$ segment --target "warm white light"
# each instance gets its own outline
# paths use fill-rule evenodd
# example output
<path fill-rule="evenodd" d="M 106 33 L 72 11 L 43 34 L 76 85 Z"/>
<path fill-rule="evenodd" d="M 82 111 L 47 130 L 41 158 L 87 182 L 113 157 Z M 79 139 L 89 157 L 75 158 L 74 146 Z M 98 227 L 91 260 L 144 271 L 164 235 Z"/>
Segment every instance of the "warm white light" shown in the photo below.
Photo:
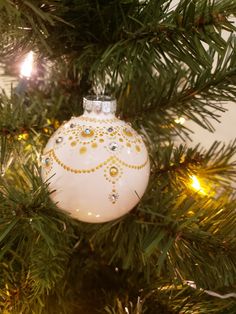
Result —
<path fill-rule="evenodd" d="M 191 175 L 193 176 L 190 176 L 191 180 L 191 187 L 197 191 L 198 192 L 202 194 L 206 194 L 203 188 L 202 188 L 200 183 L 198 179 L 195 175 Z"/>
<path fill-rule="evenodd" d="M 181 124 L 181 125 L 185 123 L 185 118 L 183 117 L 178 117 L 180 118 L 176 118 L 175 121 L 177 124 Z"/>
<path fill-rule="evenodd" d="M 33 68 L 33 61 L 34 57 L 33 55 L 33 51 L 30 51 L 26 56 L 21 66 L 20 71 L 20 76 L 29 79 L 31 76 Z"/>

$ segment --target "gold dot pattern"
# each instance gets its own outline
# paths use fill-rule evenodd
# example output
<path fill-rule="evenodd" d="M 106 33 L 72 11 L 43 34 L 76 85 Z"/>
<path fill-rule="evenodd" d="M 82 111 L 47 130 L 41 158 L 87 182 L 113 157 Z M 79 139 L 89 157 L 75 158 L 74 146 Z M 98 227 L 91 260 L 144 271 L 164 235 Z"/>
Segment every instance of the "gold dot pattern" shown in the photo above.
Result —
<path fill-rule="evenodd" d="M 108 124 L 113 123 L 117 121 L 119 121 L 119 119 L 115 117 L 116 118 L 108 119 L 101 119 L 91 118 L 83 116 L 77 118 L 79 119 L 79 120 L 88 122 L 97 123 L 104 123 Z"/>
<path fill-rule="evenodd" d="M 119 171 L 116 167 L 112 166 L 114 167 L 111 167 L 109 171 L 111 176 L 114 177 L 118 175 Z"/>
<path fill-rule="evenodd" d="M 138 145 L 136 145 L 135 148 L 137 152 L 140 152 L 141 150 L 140 146 Z"/>
<path fill-rule="evenodd" d="M 81 149 L 77 145 L 81 146 L 91 145 L 90 148 L 96 148 L 100 143 L 104 143 L 106 139 L 115 140 L 114 136 L 118 137 L 116 140 L 120 143 L 119 147 L 120 149 L 124 146 L 131 148 L 134 152 L 139 153 L 142 149 L 142 145 L 136 145 L 142 143 L 140 136 L 136 132 L 125 125 L 108 127 L 109 126 L 102 126 L 104 127 L 99 126 L 95 127 L 91 125 L 74 125 L 72 129 L 65 126 L 65 130 L 58 133 L 57 136 L 58 138 L 58 135 L 62 136 L 63 140 L 61 143 L 53 145 L 55 150 L 63 145 L 64 147 L 69 139 L 71 148 L 76 148 Z M 65 139 L 68 135 L 68 140 Z M 109 147 L 106 148 L 109 150 Z"/>
<path fill-rule="evenodd" d="M 146 166 L 149 160 L 147 155 L 146 161 L 141 164 L 136 165 L 127 163 L 121 160 L 117 155 L 123 147 L 127 147 L 133 152 L 137 154 L 142 151 L 143 147 L 141 136 L 137 134 L 134 130 L 125 124 L 121 125 L 114 125 L 114 122 L 120 121 L 118 118 L 100 120 L 82 116 L 76 119 L 81 120 L 80 124 L 69 124 L 69 128 L 67 123 L 57 134 L 54 138 L 54 147 L 45 153 L 51 160 L 50 167 L 44 164 L 43 163 L 47 176 L 52 169 L 53 162 L 55 162 L 65 170 L 72 173 L 79 174 L 88 174 L 93 173 L 103 168 L 105 179 L 112 184 L 112 190 L 108 197 L 112 204 L 116 203 L 119 197 L 119 195 L 116 190 L 116 183 L 122 176 L 124 172 L 124 168 L 127 168 L 135 170 L 140 170 Z M 111 153 L 112 155 L 104 161 L 90 168 L 85 169 L 75 168 L 68 166 L 60 160 L 56 153 L 61 146 L 68 145 L 68 141 L 72 150 L 78 150 L 78 154 L 85 155 L 91 150 L 97 149 L 101 145 Z M 110 144 L 114 142 L 117 146 L 117 149 L 111 151 Z M 56 140 L 58 137 L 62 137 L 62 142 L 56 145 Z M 107 124 L 104 126 L 99 125 L 94 127 L 94 123 L 102 123 L 100 122 Z M 104 147 L 104 141 L 106 144 Z M 86 124 L 83 123 L 84 120 Z"/>
<path fill-rule="evenodd" d="M 123 132 L 124 134 L 129 137 L 133 137 L 133 132 L 126 128 L 123 130 Z"/>
<path fill-rule="evenodd" d="M 87 150 L 87 148 L 83 146 L 80 148 L 80 154 L 85 154 Z"/>
<path fill-rule="evenodd" d="M 97 148 L 98 147 L 97 143 L 92 143 L 91 146 L 93 148 Z"/>
<path fill-rule="evenodd" d="M 104 162 L 100 163 L 93 168 L 87 169 L 77 169 L 67 166 L 59 159 L 55 153 L 55 152 L 53 149 L 44 154 L 51 156 L 61 167 L 70 172 L 79 174 L 86 173 L 90 173 L 95 171 L 101 168 L 111 162 L 112 162 L 115 164 L 121 165 L 128 168 L 132 169 L 139 170 L 145 167 L 148 162 L 148 156 L 144 163 L 139 165 L 133 165 L 126 163 L 118 158 L 117 156 L 111 156 L 106 160 Z"/>
<path fill-rule="evenodd" d="M 119 168 L 119 165 L 113 162 L 112 165 L 113 166 L 109 166 L 104 169 L 104 175 L 105 179 L 114 185 L 121 177 L 123 173 L 123 172 L 122 168 Z M 114 186 L 113 188 L 115 188 Z"/>

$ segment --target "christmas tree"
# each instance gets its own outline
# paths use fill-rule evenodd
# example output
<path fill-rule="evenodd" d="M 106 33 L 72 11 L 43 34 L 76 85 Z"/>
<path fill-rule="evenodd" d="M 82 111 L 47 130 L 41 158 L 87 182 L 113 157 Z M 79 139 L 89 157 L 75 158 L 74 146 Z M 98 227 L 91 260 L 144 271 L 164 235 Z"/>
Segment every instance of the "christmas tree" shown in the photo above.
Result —
<path fill-rule="evenodd" d="M 0 165 L 1 169 L 0 210 L 0 303 L 1 313 L 28 314 L 114 313 L 121 314 L 236 313 L 235 293 L 236 281 L 236 201 L 234 183 L 236 172 L 235 162 L 236 142 L 224 143 L 215 142 L 209 149 L 185 145 L 185 139 L 192 134 L 181 119 L 191 120 L 212 132 L 212 121 L 219 121 L 226 101 L 236 101 L 236 54 L 235 27 L 232 21 L 236 11 L 236 0 L 181 0 L 176 4 L 169 0 L 63 0 L 45 1 L 5 0 L 0 2 L 1 58 L 7 72 L 16 75 L 26 55 L 34 59 L 34 73 L 24 72 L 9 96 L 3 90 L 0 97 L 0 126 L 1 134 Z M 78 221 L 59 209 L 51 199 L 49 185 L 40 178 L 42 151 L 50 137 L 64 121 L 83 113 L 82 97 L 93 94 L 104 94 L 117 98 L 117 115 L 142 135 L 148 149 L 151 165 L 149 185 L 142 199 L 128 214 L 106 223 L 89 223 Z"/>

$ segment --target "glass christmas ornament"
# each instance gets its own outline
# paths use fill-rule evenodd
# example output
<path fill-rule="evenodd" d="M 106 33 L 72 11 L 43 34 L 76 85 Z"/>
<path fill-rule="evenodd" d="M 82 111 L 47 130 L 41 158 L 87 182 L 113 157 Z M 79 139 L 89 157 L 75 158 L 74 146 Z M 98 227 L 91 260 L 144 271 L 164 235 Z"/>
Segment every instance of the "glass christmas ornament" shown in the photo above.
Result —
<path fill-rule="evenodd" d="M 84 115 L 77 117 L 73 117 L 56 131 L 47 143 L 42 156 L 42 180 L 49 182 L 49 188 L 52 192 L 51 197 L 59 208 L 69 213 L 72 217 L 85 222 L 97 223 L 109 221 L 120 217 L 128 212 L 139 202 L 145 191 L 149 179 L 150 167 L 148 153 L 141 136 L 126 123 L 115 117 L 116 101 L 107 96 L 89 96 L 83 99 Z"/>

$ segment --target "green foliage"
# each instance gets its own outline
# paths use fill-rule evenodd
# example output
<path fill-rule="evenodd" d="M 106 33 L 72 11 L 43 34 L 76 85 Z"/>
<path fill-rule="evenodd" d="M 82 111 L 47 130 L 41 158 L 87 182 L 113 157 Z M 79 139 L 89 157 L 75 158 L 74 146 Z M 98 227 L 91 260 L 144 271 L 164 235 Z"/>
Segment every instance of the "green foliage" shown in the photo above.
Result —
<path fill-rule="evenodd" d="M 11 178 L 15 174 L 9 173 L 9 183 L 7 178 L 1 178 L 1 235 L 0 239 L 1 245 L 1 289 L 0 298 L 2 310 L 11 310 L 26 313 L 32 311 L 40 314 L 39 305 L 43 306 L 45 295 L 49 295 L 54 288 L 62 284 L 62 279 L 65 274 L 65 265 L 68 263 L 74 237 L 72 225 L 64 215 L 55 211 L 55 206 L 49 201 L 47 189 L 40 181 L 38 172 L 36 168 L 29 169 L 25 166 L 17 169 L 18 176 L 15 178 L 13 186 Z M 14 163 L 13 169 L 17 166 Z"/>
<path fill-rule="evenodd" d="M 214 291 L 223 295 L 233 292 L 236 284 L 236 216 L 235 212 L 236 202 L 234 183 L 236 175 L 236 143 L 222 144 L 217 142 L 205 151 L 199 146 L 192 148 L 176 144 L 176 136 L 183 136 L 192 132 L 174 121 L 179 116 L 192 120 L 210 131 L 214 131 L 212 119 L 218 121 L 225 110 L 223 105 L 224 101 L 234 101 L 236 94 L 235 84 L 236 58 L 235 26 L 231 22 L 232 15 L 236 15 L 236 2 L 232 0 L 206 1 L 182 0 L 173 8 L 171 0 L 109 0 L 11 1 L 0 1 L 0 56 L 15 73 L 15 65 L 26 51 L 35 50 L 37 57 L 36 62 L 46 74 L 28 81 L 26 92 L 19 96 L 13 89 L 11 97 L 0 94 L 0 265 L 0 310 L 5 314 L 43 314 L 102 313 L 135 314 L 232 313 L 236 311 L 233 296 L 227 299 L 215 297 L 208 293 Z M 139 204 L 127 216 L 105 224 L 88 224 L 75 221 L 57 209 L 50 199 L 46 184 L 40 181 L 40 155 L 47 140 L 58 126 L 72 115 L 79 115 L 82 111 L 82 97 L 89 93 L 96 93 L 100 89 L 117 97 L 119 117 L 132 124 L 144 137 L 150 154 L 151 164 L 151 178 L 147 192 Z M 202 189 L 198 191 L 191 186 L 191 178 L 194 174 L 201 181 Z M 223 31 L 227 32 L 227 40 L 222 36 Z"/>

